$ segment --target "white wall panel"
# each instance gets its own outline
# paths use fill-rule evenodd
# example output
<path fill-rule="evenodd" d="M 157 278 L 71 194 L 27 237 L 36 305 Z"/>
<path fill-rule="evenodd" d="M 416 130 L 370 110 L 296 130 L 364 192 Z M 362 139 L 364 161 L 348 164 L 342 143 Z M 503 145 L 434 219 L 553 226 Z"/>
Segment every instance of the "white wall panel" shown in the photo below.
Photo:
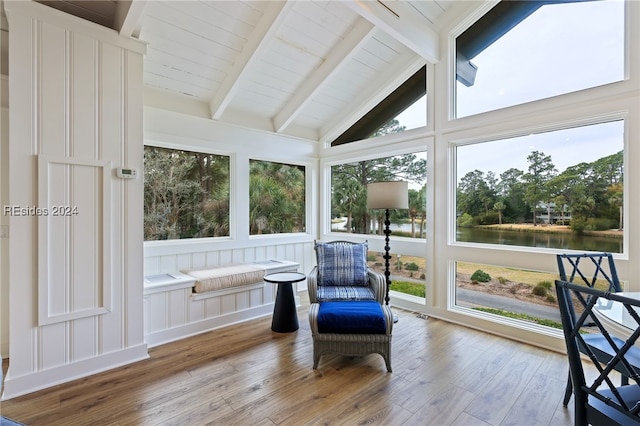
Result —
<path fill-rule="evenodd" d="M 110 215 L 111 185 L 110 181 L 111 161 L 82 161 L 65 157 L 55 158 L 40 154 L 38 177 L 38 207 L 43 214 L 38 215 L 39 272 L 38 291 L 40 325 L 107 313 L 111 311 L 111 228 Z"/>
<path fill-rule="evenodd" d="M 211 318 L 220 316 L 223 312 L 221 304 L 221 297 L 213 297 L 215 298 L 205 299 L 205 307 L 204 318 Z"/>
<path fill-rule="evenodd" d="M 98 122 L 96 114 L 99 107 L 98 102 L 98 82 L 99 68 L 97 63 L 99 54 L 98 50 L 100 45 L 95 39 L 75 33 L 68 33 L 68 42 L 69 70 L 68 74 L 69 110 L 70 123 L 69 136 L 69 151 L 71 155 L 83 158 L 95 159 L 100 158 L 98 150 L 99 140 L 96 136 Z"/>
<path fill-rule="evenodd" d="M 69 338 L 70 356 L 69 361 L 72 362 L 90 358 L 96 356 L 99 352 L 98 343 L 98 339 L 94 338 L 87 338 L 87 336 L 98 336 L 97 324 L 98 322 L 97 318 L 91 317 L 72 321 L 69 325 Z"/>
<path fill-rule="evenodd" d="M 205 317 L 205 306 L 206 300 L 199 300 L 189 304 L 189 313 L 188 313 L 190 321 L 195 322 L 202 321 Z"/>
<path fill-rule="evenodd" d="M 36 343 L 37 352 L 35 357 L 31 358 L 38 364 L 35 367 L 39 370 L 45 370 L 66 364 L 69 360 L 69 354 L 68 345 L 69 341 L 68 328 L 66 323 L 58 323 L 42 327 L 38 329 L 38 339 Z M 11 352 L 13 353 L 16 344 L 13 338 L 11 344 Z M 10 368 L 13 368 L 13 356 L 10 356 Z M 8 373 L 7 378 L 11 377 Z"/>
<path fill-rule="evenodd" d="M 148 312 L 145 323 L 146 327 L 146 332 L 149 333 L 164 329 L 167 327 L 168 310 L 167 307 L 167 293 L 159 293 L 146 296 L 145 297 Z"/>
<path fill-rule="evenodd" d="M 237 310 L 236 305 L 236 294 L 229 294 L 227 295 L 223 295 L 220 299 L 220 315 L 231 314 Z"/>
<path fill-rule="evenodd" d="M 142 171 L 142 57 L 145 45 L 34 2 L 10 2 L 5 5 L 11 33 L 9 48 L 10 77 L 9 192 L 8 204 L 47 210 L 46 215 L 29 213 L 10 218 L 10 230 L 21 237 L 9 241 L 9 279 L 11 303 L 10 322 L 10 363 L 2 398 L 9 398 L 147 357 L 143 326 L 142 269 L 142 180 L 123 182 L 115 177 L 114 167 L 131 167 Z"/>
<path fill-rule="evenodd" d="M 187 302 L 189 297 L 190 289 L 181 289 L 183 290 L 172 291 L 168 296 L 168 327 L 175 327 L 187 323 Z"/>
<path fill-rule="evenodd" d="M 35 154 L 64 155 L 66 151 L 68 136 L 68 87 L 69 82 L 67 74 L 68 61 L 67 40 L 67 33 L 65 29 L 50 25 L 39 21 L 35 21 L 34 47 L 32 53 L 34 63 L 30 70 L 36 90 L 33 93 L 35 97 L 33 106 L 40 113 L 34 117 L 37 121 L 34 128 L 37 132 L 35 142 L 39 145 Z M 10 88 L 13 89 L 14 84 L 13 75 L 10 74 Z M 13 62 L 12 53 L 10 49 L 10 66 Z M 13 35 L 13 25 L 11 29 Z"/>

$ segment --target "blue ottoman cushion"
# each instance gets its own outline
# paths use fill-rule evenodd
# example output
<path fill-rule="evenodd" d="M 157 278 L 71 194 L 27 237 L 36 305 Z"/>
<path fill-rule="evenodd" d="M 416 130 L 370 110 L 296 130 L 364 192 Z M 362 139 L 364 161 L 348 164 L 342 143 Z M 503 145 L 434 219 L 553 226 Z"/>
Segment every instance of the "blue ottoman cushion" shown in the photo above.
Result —
<path fill-rule="evenodd" d="M 317 320 L 318 330 L 321 333 L 368 334 L 386 334 L 386 321 L 380 304 L 376 301 L 339 301 L 335 302 L 320 302 Z"/>

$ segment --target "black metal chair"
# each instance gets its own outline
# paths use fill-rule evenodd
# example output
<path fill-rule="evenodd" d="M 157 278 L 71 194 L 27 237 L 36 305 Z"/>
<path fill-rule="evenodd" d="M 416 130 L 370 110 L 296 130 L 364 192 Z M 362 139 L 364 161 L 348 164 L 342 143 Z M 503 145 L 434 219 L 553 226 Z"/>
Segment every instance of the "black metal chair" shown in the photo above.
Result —
<path fill-rule="evenodd" d="M 613 257 L 611 253 L 604 253 L 561 254 L 557 255 L 557 261 L 560 280 L 572 283 L 580 283 L 592 288 L 597 285 L 602 289 L 606 289 L 611 292 L 618 292 L 622 291 Z M 613 356 L 603 336 L 596 334 L 589 334 L 585 339 L 586 344 L 590 347 L 602 362 L 608 362 Z M 572 394 L 572 383 L 570 374 L 568 374 L 566 389 L 562 405 L 567 406 Z M 622 380 L 622 384 L 628 384 L 628 378 L 623 375 Z M 591 323 L 588 321 L 585 325 L 590 327 Z M 640 357 L 640 350 L 637 355 Z"/>
<path fill-rule="evenodd" d="M 640 425 L 640 370 L 631 363 L 633 346 L 640 335 L 640 317 L 634 308 L 640 308 L 640 300 L 633 299 L 614 293 L 602 291 L 588 286 L 574 284 L 563 280 L 557 280 L 555 284 L 567 350 L 572 381 L 575 407 L 574 425 Z M 622 303 L 625 309 L 638 325 L 626 340 L 611 335 L 603 324 L 592 311 L 599 297 L 617 303 Z M 608 352 L 613 355 L 605 364 L 585 338 L 591 334 L 582 332 L 586 322 L 592 322 L 606 343 Z M 584 371 L 582 352 L 587 355 L 598 371 L 598 376 L 587 384 Z M 610 375 L 615 370 L 620 371 L 627 377 L 632 379 L 633 383 L 619 386 L 614 385 Z M 577 318 L 574 303 L 583 309 Z"/>

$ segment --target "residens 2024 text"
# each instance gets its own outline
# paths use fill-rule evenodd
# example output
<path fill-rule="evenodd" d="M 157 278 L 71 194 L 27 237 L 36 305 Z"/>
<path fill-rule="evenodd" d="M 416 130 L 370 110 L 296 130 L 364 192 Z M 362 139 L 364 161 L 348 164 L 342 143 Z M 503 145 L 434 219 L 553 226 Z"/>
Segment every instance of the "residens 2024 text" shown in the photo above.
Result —
<path fill-rule="evenodd" d="M 52 206 L 48 208 L 43 208 L 35 206 L 4 205 L 3 210 L 3 215 L 8 216 L 73 216 L 78 214 L 78 210 L 76 206 L 68 206 L 62 205 Z"/>

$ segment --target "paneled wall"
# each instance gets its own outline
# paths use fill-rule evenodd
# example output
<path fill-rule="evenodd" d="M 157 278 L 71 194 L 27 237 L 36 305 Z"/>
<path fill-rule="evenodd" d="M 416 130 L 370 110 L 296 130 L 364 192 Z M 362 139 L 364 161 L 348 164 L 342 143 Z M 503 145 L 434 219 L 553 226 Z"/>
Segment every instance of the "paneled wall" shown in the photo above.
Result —
<path fill-rule="evenodd" d="M 144 340 L 142 306 L 143 253 L 142 234 L 142 179 L 124 180 L 116 176 L 117 167 L 133 168 L 143 172 L 142 88 L 142 59 L 146 45 L 134 40 L 120 37 L 117 33 L 58 12 L 34 2 L 5 2 L 11 36 L 9 47 L 10 126 L 9 143 L 9 272 L 10 366 L 5 380 L 4 399 L 148 357 Z"/>

